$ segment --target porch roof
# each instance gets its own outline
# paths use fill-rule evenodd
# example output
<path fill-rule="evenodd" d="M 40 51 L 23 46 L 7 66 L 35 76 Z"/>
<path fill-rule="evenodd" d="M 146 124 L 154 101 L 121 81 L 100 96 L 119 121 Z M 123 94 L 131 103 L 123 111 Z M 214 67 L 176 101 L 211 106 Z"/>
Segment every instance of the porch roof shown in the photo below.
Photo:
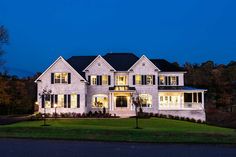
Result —
<path fill-rule="evenodd" d="M 206 91 L 208 90 L 206 89 L 199 89 L 194 87 L 184 86 L 158 86 L 158 89 L 161 93 L 161 91 L 165 92 L 166 91 L 191 91 L 189 92 L 193 91 L 191 92 L 198 91 L 203 91 L 201 92 Z"/>
<path fill-rule="evenodd" d="M 136 90 L 135 87 L 125 86 L 112 86 L 114 87 L 109 87 L 109 90 L 112 91 L 135 91 Z"/>

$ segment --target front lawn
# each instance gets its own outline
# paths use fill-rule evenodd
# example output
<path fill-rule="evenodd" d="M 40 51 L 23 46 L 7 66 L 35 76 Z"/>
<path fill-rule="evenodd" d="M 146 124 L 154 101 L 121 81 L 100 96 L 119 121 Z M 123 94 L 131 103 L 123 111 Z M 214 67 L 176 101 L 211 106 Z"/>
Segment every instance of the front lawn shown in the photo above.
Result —
<path fill-rule="evenodd" d="M 13 124 L 9 125 L 0 126 L 0 137 L 32 138 L 49 139 L 83 140 L 115 141 L 138 142 L 165 142 L 198 143 L 236 143 L 236 133 L 234 129 L 224 128 L 212 126 L 207 125 L 181 121 L 157 118 L 153 118 L 149 119 L 140 119 L 140 125 L 143 129 L 134 129 L 135 123 L 135 119 L 69 119 L 47 120 L 47 124 L 50 124 L 50 126 L 41 126 L 43 123 L 43 121 L 26 121 Z"/>

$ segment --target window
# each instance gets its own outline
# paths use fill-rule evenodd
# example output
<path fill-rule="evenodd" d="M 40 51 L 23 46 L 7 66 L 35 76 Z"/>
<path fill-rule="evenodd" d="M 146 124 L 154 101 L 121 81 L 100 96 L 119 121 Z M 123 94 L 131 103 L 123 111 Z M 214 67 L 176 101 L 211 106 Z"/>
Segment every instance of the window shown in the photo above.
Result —
<path fill-rule="evenodd" d="M 151 107 L 152 105 L 152 96 L 149 94 L 141 94 L 139 95 L 141 102 L 141 107 Z"/>
<path fill-rule="evenodd" d="M 102 85 L 108 85 L 108 75 L 102 75 Z"/>
<path fill-rule="evenodd" d="M 61 108 L 64 107 L 64 95 L 60 94 L 58 96 L 58 101 L 57 108 Z"/>
<path fill-rule="evenodd" d="M 95 108 L 104 108 L 102 107 L 108 108 L 108 96 L 107 95 L 99 94 L 98 95 L 94 95 L 92 98 L 92 107 Z"/>
<path fill-rule="evenodd" d="M 136 85 L 141 85 L 142 84 L 142 80 L 141 75 L 135 75 L 135 81 Z"/>
<path fill-rule="evenodd" d="M 149 85 L 153 85 L 153 75 L 146 75 L 146 84 Z"/>
<path fill-rule="evenodd" d="M 171 76 L 170 79 L 170 85 L 177 85 L 177 81 L 176 76 Z"/>
<path fill-rule="evenodd" d="M 97 83 L 97 76 L 95 75 L 91 75 L 91 85 L 96 85 Z"/>
<path fill-rule="evenodd" d="M 160 101 L 163 102 L 163 96 L 160 96 Z"/>
<path fill-rule="evenodd" d="M 160 77 L 159 75 L 159 85 L 165 85 L 165 76 L 161 75 Z"/>
<path fill-rule="evenodd" d="M 77 108 L 77 94 L 71 94 L 71 108 Z"/>
<path fill-rule="evenodd" d="M 116 85 L 127 85 L 127 76 L 116 76 Z"/>
<path fill-rule="evenodd" d="M 192 93 L 184 93 L 184 102 L 192 102 Z"/>
<path fill-rule="evenodd" d="M 68 73 L 54 73 L 54 83 L 68 83 Z"/>

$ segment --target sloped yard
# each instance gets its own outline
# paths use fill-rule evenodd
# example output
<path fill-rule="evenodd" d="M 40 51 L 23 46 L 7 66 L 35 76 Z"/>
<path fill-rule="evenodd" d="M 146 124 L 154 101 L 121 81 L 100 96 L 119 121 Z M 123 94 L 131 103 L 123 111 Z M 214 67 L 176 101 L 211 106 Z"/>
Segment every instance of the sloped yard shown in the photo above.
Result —
<path fill-rule="evenodd" d="M 233 129 L 211 126 L 204 124 L 200 124 L 182 121 L 165 119 L 157 118 L 152 118 L 150 119 L 140 119 L 140 125 L 142 129 L 134 129 L 135 121 L 134 119 L 68 119 L 48 120 L 47 123 L 51 126 L 41 126 L 43 123 L 43 121 L 26 121 L 13 124 L 0 126 L 0 137 L 23 138 L 57 139 L 76 140 L 88 140 L 111 141 L 141 142 L 160 142 L 183 143 L 236 143 L 236 131 Z"/>

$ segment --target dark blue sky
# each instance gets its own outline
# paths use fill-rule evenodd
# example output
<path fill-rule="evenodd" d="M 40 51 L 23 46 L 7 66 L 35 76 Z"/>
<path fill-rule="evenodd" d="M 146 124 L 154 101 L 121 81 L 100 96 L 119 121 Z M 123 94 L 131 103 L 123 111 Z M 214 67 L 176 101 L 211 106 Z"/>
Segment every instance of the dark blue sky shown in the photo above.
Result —
<path fill-rule="evenodd" d="M 167 0 L 163 1 L 153 0 L 145 0 L 141 1 L 135 0 L 42 0 L 0 0 L 0 25 L 5 25 L 9 31 L 10 37 L 10 44 L 5 49 L 7 52 L 4 58 L 7 62 L 6 66 L 16 71 L 23 70 L 22 73 L 42 71 L 46 68 L 60 55 L 67 58 L 73 55 L 89 55 L 104 54 L 107 52 L 134 52 L 138 55 L 145 54 L 151 58 L 165 58 L 172 62 L 177 61 L 182 64 L 186 61 L 194 63 L 199 63 L 208 60 L 213 60 L 217 63 L 227 63 L 231 60 L 236 60 L 236 0 Z"/>

